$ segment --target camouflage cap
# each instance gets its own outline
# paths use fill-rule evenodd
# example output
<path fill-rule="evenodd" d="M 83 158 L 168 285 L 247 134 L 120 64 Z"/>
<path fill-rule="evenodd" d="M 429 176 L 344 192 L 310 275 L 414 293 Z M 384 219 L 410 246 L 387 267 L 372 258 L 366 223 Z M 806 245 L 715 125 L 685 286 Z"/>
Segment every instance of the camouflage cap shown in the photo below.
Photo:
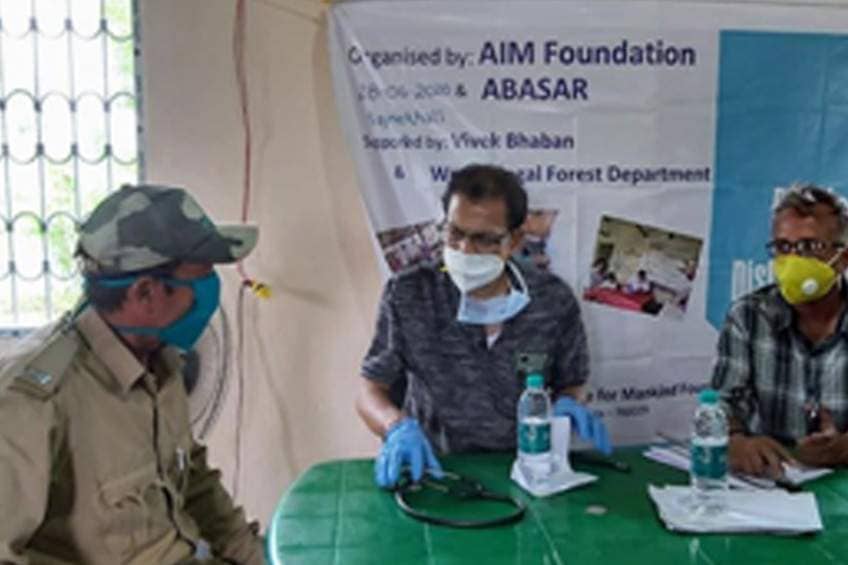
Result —
<path fill-rule="evenodd" d="M 77 253 L 83 258 L 83 271 L 115 273 L 144 270 L 176 261 L 207 263 L 229 263 L 243 258 L 254 248 L 258 235 L 257 227 L 248 225 L 215 225 L 192 197 L 182 188 L 151 185 L 125 185 L 104 199 L 80 226 Z"/>

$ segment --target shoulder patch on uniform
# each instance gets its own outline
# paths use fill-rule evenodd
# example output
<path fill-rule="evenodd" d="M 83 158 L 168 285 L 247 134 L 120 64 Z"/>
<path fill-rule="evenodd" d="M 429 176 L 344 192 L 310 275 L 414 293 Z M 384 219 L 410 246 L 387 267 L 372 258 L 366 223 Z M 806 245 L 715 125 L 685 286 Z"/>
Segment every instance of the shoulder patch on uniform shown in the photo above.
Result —
<path fill-rule="evenodd" d="M 55 394 L 67 370 L 74 358 L 79 348 L 79 342 L 70 331 L 60 331 L 49 338 L 45 344 L 37 349 L 27 362 L 21 365 L 10 384 L 10 389 L 16 389 L 39 398 L 45 399 Z"/>

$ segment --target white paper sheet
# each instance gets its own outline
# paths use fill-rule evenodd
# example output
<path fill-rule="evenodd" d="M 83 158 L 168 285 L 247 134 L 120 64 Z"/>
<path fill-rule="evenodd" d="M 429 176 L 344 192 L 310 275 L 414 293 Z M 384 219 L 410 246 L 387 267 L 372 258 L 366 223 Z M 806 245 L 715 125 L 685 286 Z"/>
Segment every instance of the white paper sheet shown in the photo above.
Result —
<path fill-rule="evenodd" d="M 647 458 L 688 472 L 690 465 L 689 455 L 686 450 L 676 446 L 653 446 L 642 453 Z M 821 477 L 833 472 L 832 468 L 824 468 L 799 467 L 783 463 L 785 480 L 794 485 L 798 485 Z M 730 487 L 743 489 L 758 488 L 772 488 L 776 486 L 774 481 L 770 479 L 741 474 L 733 474 L 728 476 L 728 483 Z"/>
<path fill-rule="evenodd" d="M 660 517 L 669 530 L 702 533 L 731 533 L 768 532 L 789 535 L 820 531 L 823 527 L 816 500 L 812 493 L 788 493 L 779 489 L 767 490 L 725 491 L 717 494 L 722 497 L 723 509 L 717 512 L 700 511 L 693 501 L 690 487 L 680 486 L 659 487 L 649 484 L 649 495 L 657 507 Z"/>
<path fill-rule="evenodd" d="M 540 482 L 534 482 L 523 472 L 523 468 L 516 459 L 511 470 L 510 478 L 518 484 L 524 490 L 536 497 L 544 497 L 575 488 L 582 485 L 596 481 L 598 477 L 587 473 L 577 472 L 573 471 L 570 467 L 559 468 L 544 481 Z"/>
<path fill-rule="evenodd" d="M 543 481 L 532 481 L 519 463 L 518 458 L 514 462 L 509 477 L 526 491 L 537 497 L 544 497 L 571 489 L 597 480 L 597 476 L 586 473 L 576 472 L 571 467 L 568 455 L 571 437 L 570 419 L 566 417 L 553 417 L 551 421 L 551 438 L 553 465 L 553 473 Z"/>

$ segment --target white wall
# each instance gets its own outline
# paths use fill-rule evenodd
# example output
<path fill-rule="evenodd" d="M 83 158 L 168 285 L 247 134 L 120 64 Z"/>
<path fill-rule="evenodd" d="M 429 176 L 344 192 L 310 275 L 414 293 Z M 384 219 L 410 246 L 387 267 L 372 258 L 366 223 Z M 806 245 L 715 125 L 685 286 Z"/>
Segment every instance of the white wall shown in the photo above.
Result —
<path fill-rule="evenodd" d="M 247 3 L 246 55 L 253 140 L 253 194 L 249 217 L 260 226 L 259 247 L 245 264 L 249 274 L 272 285 L 273 297 L 265 302 L 250 295 L 246 301 L 245 409 L 242 437 L 242 471 L 238 483 L 238 500 L 265 526 L 281 493 L 298 474 L 315 462 L 331 458 L 371 456 L 379 445 L 357 418 L 353 406 L 360 361 L 370 339 L 381 284 L 351 161 L 344 147 L 331 90 L 324 14 L 327 4 L 304 0 L 252 0 Z M 241 128 L 232 52 L 235 0 L 140 0 L 147 180 L 189 187 L 216 220 L 238 220 L 241 200 L 243 133 Z M 226 485 L 233 485 L 236 387 L 230 389 L 225 412 L 209 443 L 212 461 L 223 469 Z M 225 269 L 225 306 L 233 317 L 238 280 L 233 269 Z"/>

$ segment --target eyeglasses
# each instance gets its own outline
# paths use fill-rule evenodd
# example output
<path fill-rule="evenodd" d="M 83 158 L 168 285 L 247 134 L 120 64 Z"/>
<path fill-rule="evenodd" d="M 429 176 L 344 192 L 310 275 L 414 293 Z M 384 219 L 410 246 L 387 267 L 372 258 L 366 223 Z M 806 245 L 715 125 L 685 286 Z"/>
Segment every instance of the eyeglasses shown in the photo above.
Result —
<path fill-rule="evenodd" d="M 464 240 L 468 241 L 473 248 L 480 250 L 490 250 L 500 247 L 510 235 L 510 232 L 487 232 L 469 233 L 448 222 L 444 222 L 442 229 L 446 243 L 453 247 L 457 246 Z"/>
<path fill-rule="evenodd" d="M 813 238 L 803 238 L 793 242 L 785 239 L 776 239 L 769 242 L 766 247 L 771 256 L 785 255 L 793 253 L 804 257 L 817 256 L 822 254 L 830 248 L 837 249 L 845 247 L 845 244 L 838 242 L 827 242 Z"/>

